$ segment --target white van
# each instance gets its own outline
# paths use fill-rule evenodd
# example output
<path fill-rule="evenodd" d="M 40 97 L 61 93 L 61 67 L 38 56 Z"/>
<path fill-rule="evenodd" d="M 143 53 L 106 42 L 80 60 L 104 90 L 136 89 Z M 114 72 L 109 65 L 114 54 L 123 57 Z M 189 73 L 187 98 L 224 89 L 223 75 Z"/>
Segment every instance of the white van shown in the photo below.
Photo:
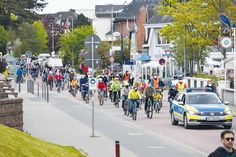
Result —
<path fill-rule="evenodd" d="M 45 53 L 43 54 L 39 54 L 38 59 L 39 64 L 42 65 L 43 61 L 50 57 L 50 54 Z"/>

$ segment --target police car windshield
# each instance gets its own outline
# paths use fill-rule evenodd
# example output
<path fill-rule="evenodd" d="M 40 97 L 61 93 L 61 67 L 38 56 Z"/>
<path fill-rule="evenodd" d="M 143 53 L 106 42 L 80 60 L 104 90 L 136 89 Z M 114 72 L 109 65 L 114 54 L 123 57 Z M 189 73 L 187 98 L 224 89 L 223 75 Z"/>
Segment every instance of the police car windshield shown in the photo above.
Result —
<path fill-rule="evenodd" d="M 217 94 L 210 93 L 212 94 L 208 93 L 204 93 L 200 94 L 201 93 L 197 93 L 195 94 L 191 94 L 187 95 L 186 99 L 186 103 L 189 104 L 222 104 L 221 100 L 215 95 Z"/>

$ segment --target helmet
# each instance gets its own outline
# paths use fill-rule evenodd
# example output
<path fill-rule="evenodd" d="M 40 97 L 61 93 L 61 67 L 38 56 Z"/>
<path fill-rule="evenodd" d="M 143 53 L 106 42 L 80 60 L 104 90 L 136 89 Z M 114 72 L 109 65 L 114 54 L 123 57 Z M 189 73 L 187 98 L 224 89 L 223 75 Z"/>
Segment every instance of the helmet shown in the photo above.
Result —
<path fill-rule="evenodd" d="M 102 78 L 99 78 L 98 81 L 103 81 Z"/>

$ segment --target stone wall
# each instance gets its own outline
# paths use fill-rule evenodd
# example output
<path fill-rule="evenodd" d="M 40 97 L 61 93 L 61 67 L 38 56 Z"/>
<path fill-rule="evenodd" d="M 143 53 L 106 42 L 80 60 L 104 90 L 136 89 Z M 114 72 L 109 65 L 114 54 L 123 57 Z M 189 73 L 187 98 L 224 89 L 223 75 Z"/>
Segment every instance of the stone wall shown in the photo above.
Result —
<path fill-rule="evenodd" d="M 6 98 L 8 99 L 0 99 L 0 124 L 6 125 L 6 126 L 18 129 L 19 130 L 23 131 L 23 110 L 22 105 L 23 99 L 19 98 L 14 99 L 10 99 Z"/>
<path fill-rule="evenodd" d="M 8 84 L 10 83 L 4 80 L 1 80 L 0 83 L 0 124 L 6 125 L 6 126 L 10 127 L 23 131 L 23 106 L 22 108 L 23 99 L 21 98 L 9 98 L 9 93 L 6 93 L 4 89 L 2 88 L 11 88 L 11 85 Z M 14 88 L 11 94 L 14 93 Z"/>

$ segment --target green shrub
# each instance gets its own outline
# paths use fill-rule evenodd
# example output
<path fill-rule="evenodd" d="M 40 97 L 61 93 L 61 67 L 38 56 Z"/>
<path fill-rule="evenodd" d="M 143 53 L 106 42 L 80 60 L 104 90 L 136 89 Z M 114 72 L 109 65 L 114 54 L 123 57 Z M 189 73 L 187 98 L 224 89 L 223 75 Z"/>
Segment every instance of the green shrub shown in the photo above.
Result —
<path fill-rule="evenodd" d="M 219 82 L 217 81 L 223 80 L 223 79 L 214 75 L 206 74 L 199 73 L 197 74 L 193 77 L 199 78 L 210 79 L 214 81 L 215 82 Z"/>

